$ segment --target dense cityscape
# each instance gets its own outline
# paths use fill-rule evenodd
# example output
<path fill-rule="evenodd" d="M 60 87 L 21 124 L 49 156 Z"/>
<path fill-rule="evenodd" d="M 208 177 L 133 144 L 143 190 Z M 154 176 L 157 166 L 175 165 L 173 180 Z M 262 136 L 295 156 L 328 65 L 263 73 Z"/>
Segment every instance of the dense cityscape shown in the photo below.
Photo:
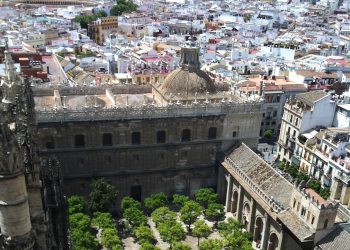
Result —
<path fill-rule="evenodd" d="M 200 0 L 5 0 L 0 2 L 0 249 L 7 250 L 239 250 L 350 250 L 350 0 L 222 0 L 218 1 Z"/>

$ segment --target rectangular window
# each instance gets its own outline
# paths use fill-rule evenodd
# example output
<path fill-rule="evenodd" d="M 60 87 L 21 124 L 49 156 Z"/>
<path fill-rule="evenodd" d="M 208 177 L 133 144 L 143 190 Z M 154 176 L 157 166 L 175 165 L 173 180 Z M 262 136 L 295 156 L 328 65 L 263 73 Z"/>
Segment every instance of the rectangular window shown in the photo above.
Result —
<path fill-rule="evenodd" d="M 233 131 L 232 136 L 233 137 L 237 137 L 237 131 Z"/>
<path fill-rule="evenodd" d="M 273 117 L 276 117 L 277 115 L 277 111 L 273 111 Z"/>
<path fill-rule="evenodd" d="M 103 146 L 111 146 L 113 145 L 112 134 L 110 133 L 104 133 L 102 137 L 102 142 Z"/>
<path fill-rule="evenodd" d="M 137 144 L 141 144 L 141 133 L 139 132 L 133 132 L 131 138 L 132 144 L 137 145 Z"/>
<path fill-rule="evenodd" d="M 209 140 L 214 139 L 216 139 L 217 133 L 217 129 L 216 127 L 213 127 L 209 128 L 208 134 L 208 138 Z"/>
<path fill-rule="evenodd" d="M 84 148 L 85 146 L 85 136 L 81 134 L 77 134 L 79 135 L 75 135 L 74 140 L 74 144 L 75 148 Z"/>
<path fill-rule="evenodd" d="M 191 141 L 191 130 L 189 129 L 184 129 L 183 131 L 182 129 L 182 134 L 181 141 L 185 142 L 187 141 Z"/>
<path fill-rule="evenodd" d="M 157 131 L 157 143 L 165 143 L 166 141 L 166 132 L 164 131 Z"/>

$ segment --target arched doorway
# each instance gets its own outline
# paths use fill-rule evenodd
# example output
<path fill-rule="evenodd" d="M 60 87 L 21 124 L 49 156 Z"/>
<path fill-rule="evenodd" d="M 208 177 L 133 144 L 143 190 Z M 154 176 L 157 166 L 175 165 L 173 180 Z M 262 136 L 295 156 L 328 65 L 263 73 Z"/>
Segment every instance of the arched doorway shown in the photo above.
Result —
<path fill-rule="evenodd" d="M 268 248 L 268 250 L 276 250 L 278 247 L 279 241 L 277 235 L 275 233 L 271 233 L 273 234 L 270 234 Z"/>
<path fill-rule="evenodd" d="M 262 235 L 264 223 L 261 217 L 257 217 L 255 223 L 254 240 L 256 242 L 256 246 L 259 247 L 261 244 Z"/>
<path fill-rule="evenodd" d="M 244 227 L 247 231 L 249 231 L 249 227 L 250 211 L 250 207 L 248 203 L 246 203 L 245 205 L 244 203 L 243 213 L 242 220 Z"/>
<path fill-rule="evenodd" d="M 233 192 L 231 207 L 231 211 L 234 215 L 237 211 L 238 199 L 238 192 L 236 191 Z"/>

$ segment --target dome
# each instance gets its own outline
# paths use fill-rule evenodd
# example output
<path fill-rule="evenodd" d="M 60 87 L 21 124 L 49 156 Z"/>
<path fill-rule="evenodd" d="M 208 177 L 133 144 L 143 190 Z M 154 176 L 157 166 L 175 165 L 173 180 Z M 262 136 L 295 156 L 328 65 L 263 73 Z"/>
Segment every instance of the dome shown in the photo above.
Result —
<path fill-rule="evenodd" d="M 203 71 L 197 68 L 187 68 L 189 69 L 178 68 L 169 74 L 161 85 L 159 91 L 165 96 L 170 96 L 171 95 L 176 96 L 180 95 L 180 97 L 195 97 L 196 93 L 200 96 L 204 96 L 208 92 L 211 94 L 216 93 L 216 89 L 214 84 L 210 77 Z"/>
<path fill-rule="evenodd" d="M 192 99 L 196 96 L 196 92 L 198 97 L 205 96 L 208 91 L 211 95 L 217 92 L 214 84 L 210 77 L 206 73 L 200 69 L 199 52 L 199 48 L 191 45 L 194 45 L 190 43 L 190 46 L 181 48 L 181 52 L 180 67 L 169 74 L 164 81 L 160 86 L 158 90 L 164 97 L 170 97 L 171 95 L 179 97 L 186 99 Z"/>

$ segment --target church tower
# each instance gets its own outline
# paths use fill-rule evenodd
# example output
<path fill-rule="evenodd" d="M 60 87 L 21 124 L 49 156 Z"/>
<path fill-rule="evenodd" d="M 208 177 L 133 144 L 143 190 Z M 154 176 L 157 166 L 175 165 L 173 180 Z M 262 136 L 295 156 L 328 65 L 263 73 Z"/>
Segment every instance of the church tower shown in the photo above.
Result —
<path fill-rule="evenodd" d="M 26 164 L 29 158 L 28 128 L 30 116 L 28 104 L 26 101 L 26 94 L 27 82 L 23 79 L 17 76 L 11 56 L 9 52 L 5 50 L 5 76 L 1 79 L 0 86 L 0 249 L 10 250 L 14 249 L 25 250 L 33 250 L 35 242 L 31 222 L 26 181 L 25 176 L 26 170 Z"/>

